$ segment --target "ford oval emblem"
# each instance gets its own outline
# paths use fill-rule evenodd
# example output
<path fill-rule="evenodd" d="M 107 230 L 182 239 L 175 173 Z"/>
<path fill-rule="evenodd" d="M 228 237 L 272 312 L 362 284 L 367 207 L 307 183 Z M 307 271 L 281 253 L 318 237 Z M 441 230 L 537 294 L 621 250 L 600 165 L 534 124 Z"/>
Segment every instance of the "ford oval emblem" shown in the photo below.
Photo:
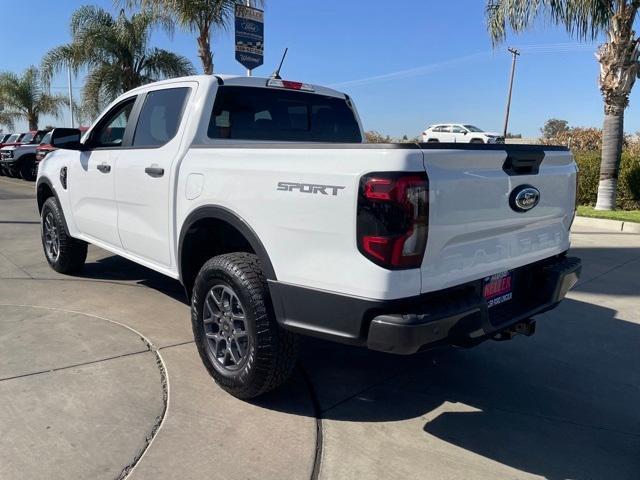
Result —
<path fill-rule="evenodd" d="M 540 193 L 538 189 L 529 185 L 521 185 L 513 190 L 510 196 L 510 207 L 517 212 L 525 212 L 534 208 L 540 202 Z"/>

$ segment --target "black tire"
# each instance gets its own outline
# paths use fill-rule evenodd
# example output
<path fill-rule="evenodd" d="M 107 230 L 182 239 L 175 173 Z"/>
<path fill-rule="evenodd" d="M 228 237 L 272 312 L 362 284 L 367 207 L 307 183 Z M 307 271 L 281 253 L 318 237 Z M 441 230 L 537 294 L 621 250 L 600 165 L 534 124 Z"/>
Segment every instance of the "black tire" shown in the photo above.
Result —
<path fill-rule="evenodd" d="M 276 388 L 288 379 L 296 363 L 298 347 L 298 339 L 296 335 L 281 328 L 275 317 L 266 280 L 257 257 L 253 254 L 237 252 L 218 256 L 207 261 L 202 267 L 195 281 L 191 304 L 191 317 L 195 341 L 201 358 L 205 366 L 218 385 L 235 397 L 242 399 L 254 398 Z M 232 298 L 226 305 L 222 293 L 219 301 L 213 297 L 218 289 L 232 292 L 238 300 L 244 319 L 242 341 L 246 340 L 243 357 L 238 338 L 234 340 L 226 329 L 228 343 L 224 341 L 225 332 L 220 324 L 227 318 L 227 328 L 231 322 L 234 336 L 238 327 L 235 322 L 224 316 L 223 309 L 213 312 L 220 304 L 230 306 L 229 311 L 234 310 Z M 236 355 L 242 359 L 232 366 L 224 366 L 227 360 L 235 361 L 223 348 L 232 349 L 235 340 Z M 205 325 L 205 318 L 208 314 L 210 320 Z"/>
<path fill-rule="evenodd" d="M 24 180 L 29 181 L 35 181 L 37 171 L 34 171 L 35 163 L 35 157 L 30 157 L 22 160 L 21 161 L 18 168 L 20 177 Z"/>
<path fill-rule="evenodd" d="M 48 263 L 55 271 L 65 274 L 70 274 L 80 271 L 84 265 L 87 254 L 87 243 L 76 239 L 70 236 L 67 231 L 63 213 L 55 197 L 50 197 L 44 203 L 41 214 L 41 236 L 44 253 Z M 49 222 L 54 227 L 57 240 L 57 255 L 51 248 L 47 240 L 52 240 L 51 236 L 47 236 L 48 226 Z"/>

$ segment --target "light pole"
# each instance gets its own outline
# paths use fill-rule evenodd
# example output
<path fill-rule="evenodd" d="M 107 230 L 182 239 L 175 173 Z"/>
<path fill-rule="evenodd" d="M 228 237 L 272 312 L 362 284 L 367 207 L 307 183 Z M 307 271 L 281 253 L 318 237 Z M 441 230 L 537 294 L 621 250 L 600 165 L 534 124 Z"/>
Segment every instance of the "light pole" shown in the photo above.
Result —
<path fill-rule="evenodd" d="M 74 113 L 73 102 L 72 87 L 71 72 L 71 68 L 69 64 L 68 69 L 68 94 L 69 98 L 70 116 L 70 123 L 71 128 L 74 128 Z"/>
<path fill-rule="evenodd" d="M 508 126 L 512 94 L 516 63 L 517 58 L 520 54 L 519 50 L 512 48 L 508 48 L 508 50 L 512 55 L 512 61 L 510 79 L 505 118 L 503 134 L 505 141 L 506 141 L 508 130 Z"/>

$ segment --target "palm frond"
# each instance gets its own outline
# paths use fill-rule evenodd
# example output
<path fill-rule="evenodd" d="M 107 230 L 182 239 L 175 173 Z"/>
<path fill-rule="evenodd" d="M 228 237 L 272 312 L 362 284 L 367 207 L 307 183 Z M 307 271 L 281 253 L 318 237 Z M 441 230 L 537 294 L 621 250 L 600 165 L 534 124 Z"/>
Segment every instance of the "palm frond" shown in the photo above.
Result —
<path fill-rule="evenodd" d="M 152 78 L 171 78 L 185 76 L 194 74 L 195 70 L 191 62 L 185 57 L 163 49 L 155 49 L 151 51 L 147 57 L 140 71 Z"/>
<path fill-rule="evenodd" d="M 538 20 L 547 20 L 554 24 L 564 27 L 569 34 L 581 40 L 587 40 L 594 39 L 607 29 L 614 13 L 615 4 L 620 2 L 605 0 L 492 0 L 487 3 L 485 11 L 488 31 L 495 46 L 504 41 L 508 27 L 516 33 L 522 32 L 533 26 Z"/>
<path fill-rule="evenodd" d="M 58 116 L 62 107 L 69 102 L 65 98 L 59 95 L 50 95 L 44 91 L 41 74 L 35 66 L 27 68 L 21 75 L 6 72 L 0 74 L 0 103 L 3 107 L 1 124 L 12 124 L 17 120 L 26 120 L 31 124 L 37 124 L 40 113 Z"/>

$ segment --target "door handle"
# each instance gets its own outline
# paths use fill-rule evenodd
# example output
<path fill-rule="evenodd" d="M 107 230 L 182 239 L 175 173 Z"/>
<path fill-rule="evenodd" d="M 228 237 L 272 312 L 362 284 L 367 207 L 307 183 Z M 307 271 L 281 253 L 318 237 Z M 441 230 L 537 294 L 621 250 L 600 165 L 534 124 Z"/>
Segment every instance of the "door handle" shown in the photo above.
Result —
<path fill-rule="evenodd" d="M 162 177 L 164 174 L 164 169 L 160 167 L 156 166 L 145 167 L 145 173 L 152 177 Z"/>
<path fill-rule="evenodd" d="M 109 173 L 111 170 L 111 166 L 108 164 L 104 163 L 97 165 L 97 168 L 100 172 L 105 173 Z"/>

